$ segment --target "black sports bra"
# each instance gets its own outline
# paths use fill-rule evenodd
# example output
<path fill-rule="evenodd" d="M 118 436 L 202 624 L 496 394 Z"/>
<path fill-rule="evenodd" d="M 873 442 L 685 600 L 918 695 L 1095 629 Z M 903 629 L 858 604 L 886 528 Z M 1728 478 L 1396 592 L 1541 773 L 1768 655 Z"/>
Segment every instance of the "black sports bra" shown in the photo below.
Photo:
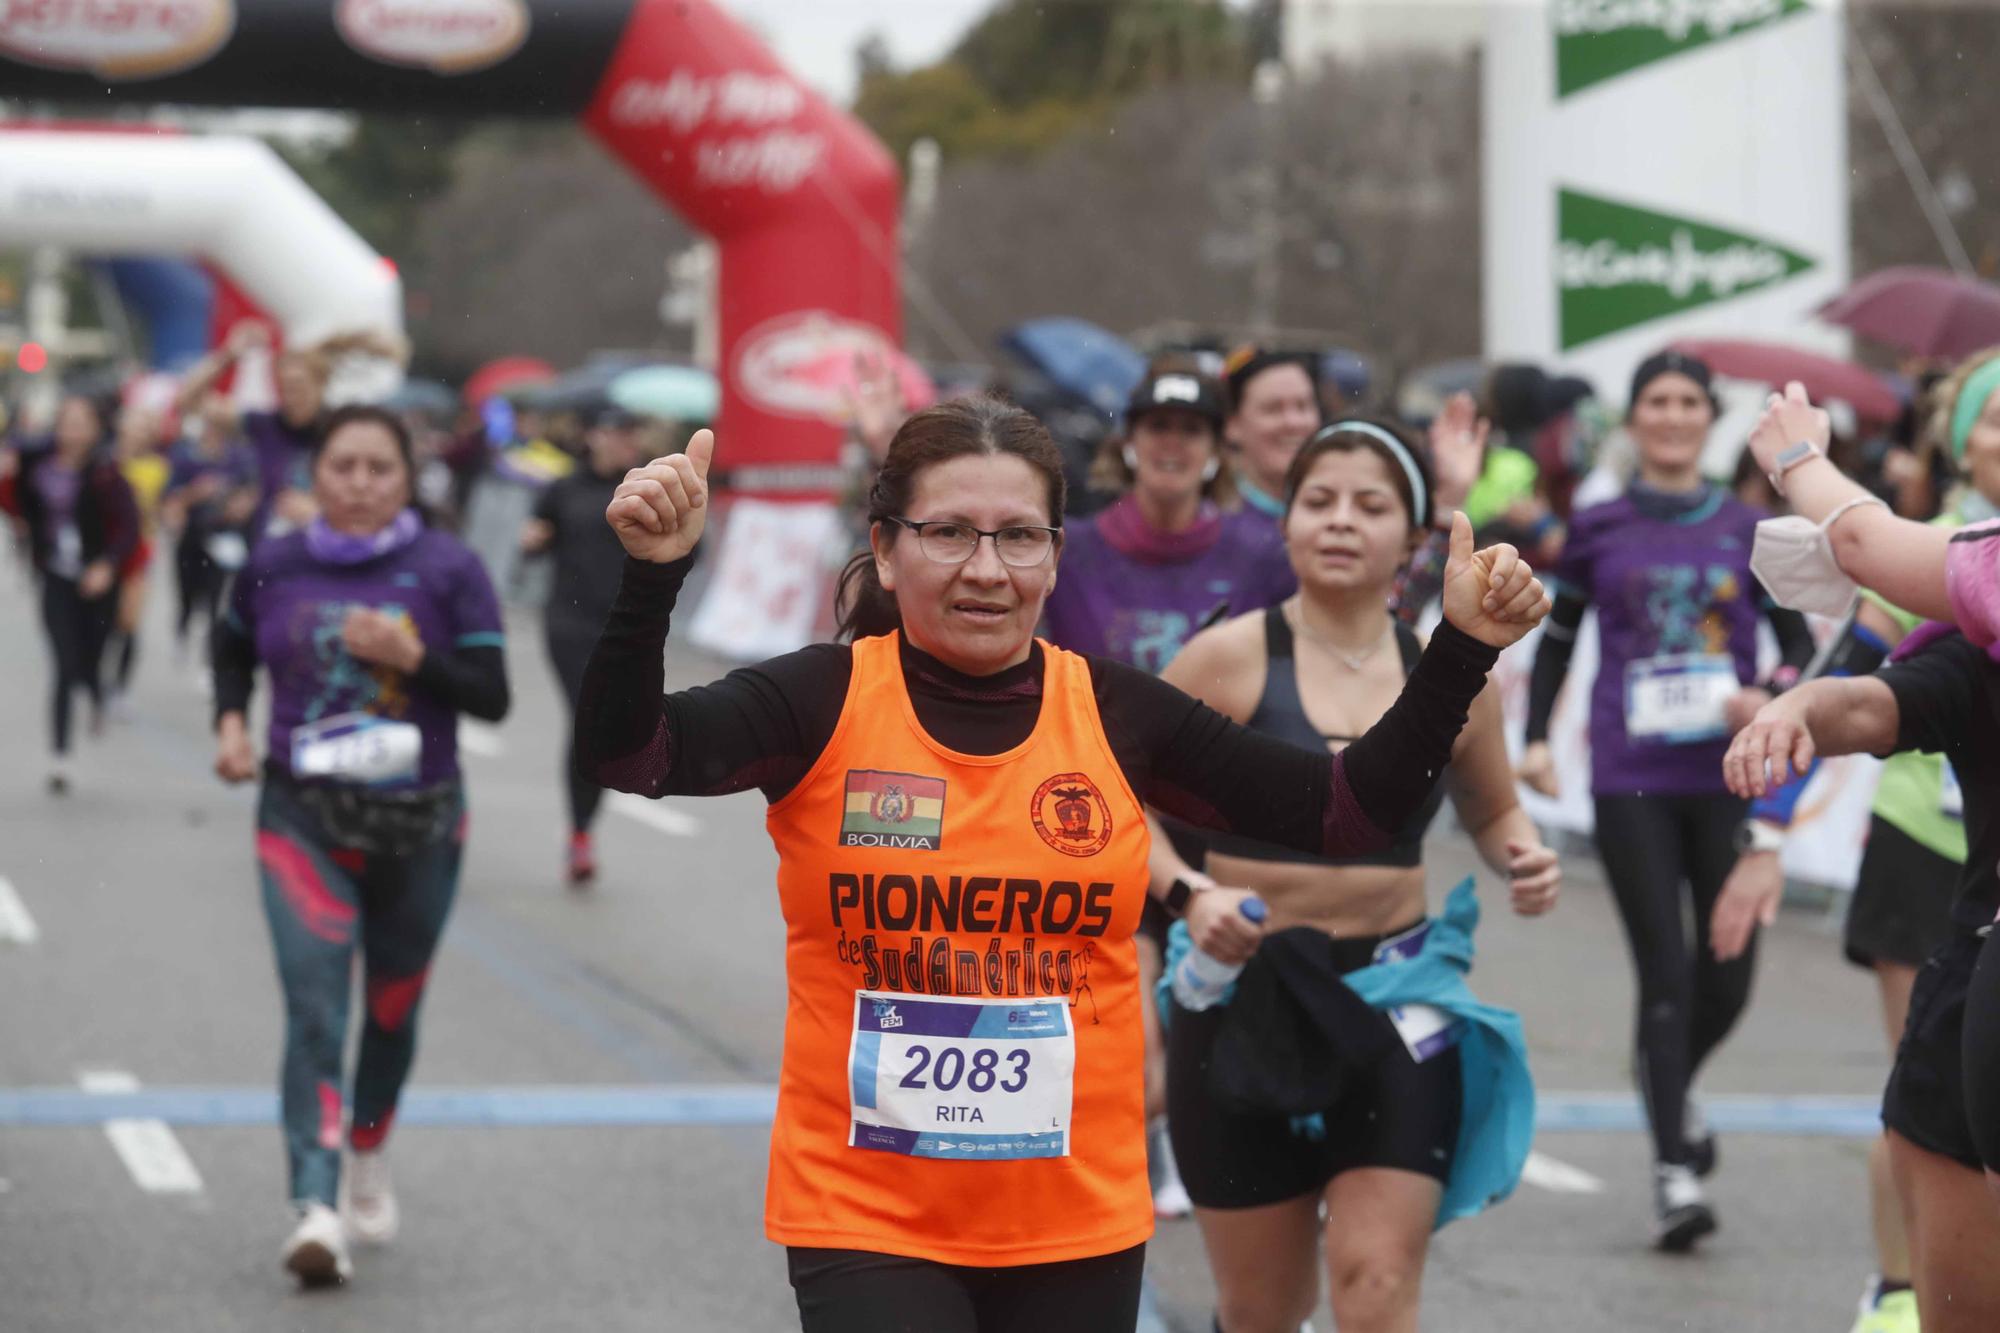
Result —
<path fill-rule="evenodd" d="M 1351 742 L 1355 737 L 1326 736 L 1318 732 L 1306 716 L 1297 681 L 1294 636 L 1280 604 L 1267 608 L 1264 621 L 1268 671 L 1262 695 L 1246 725 L 1308 749 L 1330 748 L 1332 742 Z M 1421 865 L 1421 845 L 1426 832 L 1441 806 L 1444 793 L 1440 784 L 1406 826 L 1397 832 L 1391 845 L 1379 852 L 1332 860 L 1232 834 L 1208 833 L 1209 850 L 1252 860 L 1347 867 L 1360 866 L 1415 867 Z M 1394 629 L 1406 678 L 1421 655 L 1422 646 L 1414 630 L 1398 619 Z"/>

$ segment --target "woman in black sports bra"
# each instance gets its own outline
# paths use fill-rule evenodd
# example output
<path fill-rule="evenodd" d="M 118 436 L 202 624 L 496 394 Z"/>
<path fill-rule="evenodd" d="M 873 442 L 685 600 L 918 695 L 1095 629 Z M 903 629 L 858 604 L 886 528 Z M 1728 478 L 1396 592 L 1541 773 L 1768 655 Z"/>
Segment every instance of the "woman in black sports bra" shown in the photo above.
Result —
<path fill-rule="evenodd" d="M 1324 992 L 1313 1022 L 1335 1031 L 1334 1050 L 1355 1054 L 1333 1101 L 1311 1117 L 1255 1109 L 1211 1069 L 1230 1005 L 1194 1012 L 1170 1005 L 1168 1104 L 1174 1146 L 1219 1287 L 1217 1326 L 1226 1333 L 1297 1329 L 1317 1305 L 1321 1235 L 1333 1311 L 1341 1330 L 1414 1330 L 1425 1251 L 1447 1195 L 1467 1104 L 1458 1044 L 1448 1036 L 1433 1046 L 1413 1041 L 1382 1011 Z M 1400 427 L 1372 418 L 1328 425 L 1301 449 L 1287 477 L 1284 535 L 1302 591 L 1277 606 L 1228 621 L 1193 638 L 1162 677 L 1234 719 L 1301 744 L 1338 750 L 1388 711 L 1423 645 L 1414 631 L 1392 618 L 1387 601 L 1399 570 L 1429 529 L 1432 481 L 1422 454 Z M 1231 1005 L 1262 1004 L 1272 989 L 1258 971 L 1277 972 L 1309 1010 L 1315 999 L 1293 987 L 1300 959 L 1329 979 L 1422 949 L 1429 927 L 1420 845 L 1441 793 L 1379 852 L 1338 861 L 1309 858 L 1247 839 L 1211 834 L 1205 872 L 1186 866 L 1165 837 L 1154 839 L 1154 880 L 1184 880 L 1203 908 L 1186 914 L 1194 945 L 1224 961 L 1244 961 L 1209 924 L 1249 892 L 1265 900 L 1270 914 L 1263 941 Z M 1490 868 L 1510 880 L 1513 909 L 1537 916 L 1555 905 L 1560 866 L 1517 801 L 1497 696 L 1490 686 L 1476 699 L 1446 775 L 1458 814 Z"/>

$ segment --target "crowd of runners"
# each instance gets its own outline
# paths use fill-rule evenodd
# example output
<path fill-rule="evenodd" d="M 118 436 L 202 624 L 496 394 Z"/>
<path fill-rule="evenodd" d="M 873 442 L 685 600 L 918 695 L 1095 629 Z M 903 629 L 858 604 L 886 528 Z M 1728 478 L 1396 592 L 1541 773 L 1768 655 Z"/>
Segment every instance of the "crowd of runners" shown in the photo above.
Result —
<path fill-rule="evenodd" d="M 381 407 L 329 404 L 328 379 L 352 342 L 283 353 L 271 411 L 238 412 L 224 381 L 262 339 L 240 333 L 162 396 L 68 394 L 48 421 L 16 422 L 0 452 L 0 500 L 35 588 L 48 654 L 47 791 L 85 802 L 137 670 L 155 557 L 173 572 L 172 661 L 209 691 L 218 777 L 259 784 L 253 848 L 282 994 L 288 1269 L 308 1285 L 350 1280 L 356 1244 L 391 1241 L 400 1220 L 385 1153 L 469 831 L 458 722 L 502 720 L 510 704 L 505 612 L 522 558 L 549 564 L 540 631 L 572 722 L 550 788 L 553 875 L 580 895 L 601 872 L 590 831 L 606 788 L 652 797 L 761 791 L 768 802 L 789 997 L 766 1209 L 807 1330 L 1127 1330 L 1137 1319 L 1144 1248 L 1158 1219 L 1194 1215 L 1214 1277 L 1218 1333 L 1295 1333 L 1326 1297 L 1340 1330 L 1415 1330 L 1430 1236 L 1510 1195 L 1527 1160 L 1536 1106 L 1520 1019 L 1468 989 L 1480 905 L 1473 884 L 1428 884 L 1424 841 L 1445 803 L 1515 914 L 1556 909 L 1564 871 L 1518 795 L 1561 793 L 1550 728 L 1587 612 L 1595 611 L 1599 666 L 1588 687 L 1589 788 L 1598 850 L 1633 964 L 1633 1069 L 1646 1120 L 1656 1245 L 1685 1252 L 1722 1226 L 1704 1183 L 1722 1160 L 1693 1088 L 1751 999 L 1758 927 L 1776 918 L 1790 810 L 1819 755 L 1887 754 L 1844 948 L 1876 977 L 1894 1058 L 1868 1190 L 1877 1244 L 1856 1333 L 2000 1328 L 2000 958 L 1986 958 L 2000 885 L 2000 355 L 1976 356 L 1932 385 L 1890 451 L 1855 451 L 1796 385 L 1772 396 L 1734 479 L 1704 475 L 1720 407 L 1709 366 L 1670 350 L 1639 363 L 1619 404 L 1518 365 L 1419 414 L 1382 411 L 1346 361 L 1284 348 L 1162 351 L 1100 437 L 1065 440 L 1002 394 L 865 416 L 832 639 L 668 693 L 662 659 L 711 506 L 710 467 L 731 442 L 591 402 L 557 430 L 523 413 L 511 438 L 442 438 Z M 467 488 L 505 467 L 533 496 L 500 553 L 473 539 Z M 1490 674 L 1499 655 L 1537 629 L 1524 727 L 1512 737 Z M 348 1061 L 350 975 L 362 972 L 359 1052 Z"/>

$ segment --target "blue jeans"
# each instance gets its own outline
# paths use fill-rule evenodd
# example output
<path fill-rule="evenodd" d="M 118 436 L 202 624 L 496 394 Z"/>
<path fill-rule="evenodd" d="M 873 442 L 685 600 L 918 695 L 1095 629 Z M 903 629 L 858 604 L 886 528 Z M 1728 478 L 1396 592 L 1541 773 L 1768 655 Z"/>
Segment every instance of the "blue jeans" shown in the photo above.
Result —
<path fill-rule="evenodd" d="M 286 780 L 271 776 L 263 785 L 258 810 L 257 852 L 263 899 L 285 1001 L 286 1029 L 281 1077 L 282 1111 L 293 1201 L 334 1204 L 339 1176 L 345 1100 L 342 1062 L 357 944 L 365 970 L 366 1013 L 352 1088 L 350 1144 L 360 1150 L 376 1150 L 387 1136 L 415 1051 L 417 1009 L 459 878 L 465 830 L 463 792 L 452 793 L 456 808 L 444 834 L 408 855 L 392 857 L 334 845 L 320 820 Z"/>

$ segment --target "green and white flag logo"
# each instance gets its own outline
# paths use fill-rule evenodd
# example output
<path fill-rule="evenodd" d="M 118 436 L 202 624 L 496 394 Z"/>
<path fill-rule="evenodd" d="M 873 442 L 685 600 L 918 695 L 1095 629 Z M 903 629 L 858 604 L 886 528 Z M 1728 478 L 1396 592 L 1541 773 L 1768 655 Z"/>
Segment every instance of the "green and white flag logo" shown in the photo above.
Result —
<path fill-rule="evenodd" d="M 1763 239 L 1562 188 L 1559 193 L 1556 281 L 1559 293 L 1560 346 L 1565 350 L 1640 324 L 1763 289 L 1813 268 L 1817 261 Z"/>
<path fill-rule="evenodd" d="M 1809 0 L 1554 0 L 1550 14 L 1555 41 L 1557 96 L 1562 97 L 1660 60 L 1732 37 L 1811 8 Z"/>

